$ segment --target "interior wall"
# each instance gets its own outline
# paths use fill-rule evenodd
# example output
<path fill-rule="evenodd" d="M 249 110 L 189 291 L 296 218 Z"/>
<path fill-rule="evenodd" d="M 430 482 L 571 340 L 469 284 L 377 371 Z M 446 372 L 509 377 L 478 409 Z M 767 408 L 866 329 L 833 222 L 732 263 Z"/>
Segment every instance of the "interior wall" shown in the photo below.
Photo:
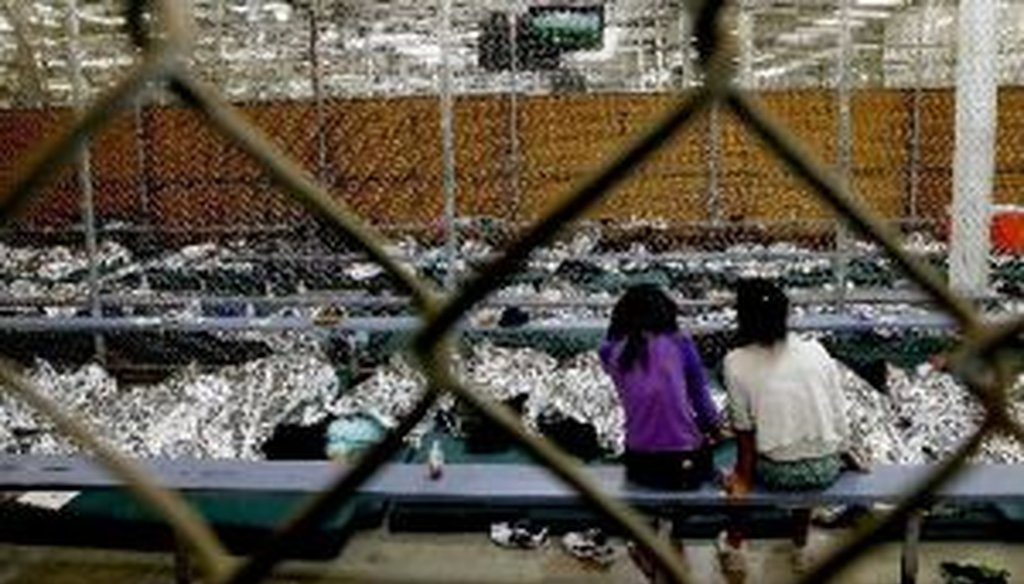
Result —
<path fill-rule="evenodd" d="M 186 234 L 202 234 L 204 229 L 291 225 L 308 215 L 283 195 L 242 152 L 223 139 L 193 111 L 183 107 L 153 106 L 118 116 L 92 141 L 93 174 L 100 222 L 121 221 Z M 456 100 L 455 118 L 458 215 L 531 220 L 619 150 L 671 105 L 673 96 L 641 94 L 519 96 L 516 121 L 518 145 L 509 138 L 511 103 L 505 95 L 463 97 Z M 282 149 L 315 174 L 330 191 L 380 227 L 437 226 L 442 215 L 441 147 L 438 102 L 432 97 L 331 100 L 325 104 L 323 129 L 317 127 L 314 105 L 302 102 L 243 104 L 238 107 Z M 853 183 L 860 197 L 883 218 L 896 219 L 910 215 L 913 90 L 860 90 L 853 95 Z M 589 215 L 608 220 L 655 219 L 676 223 L 710 220 L 706 116 L 676 137 L 621 185 Z M 720 174 L 717 193 L 725 221 L 826 221 L 832 215 L 723 109 L 720 119 Z M 921 94 L 918 212 L 921 218 L 942 220 L 951 197 L 954 107 L 952 91 L 934 89 Z M 836 160 L 836 94 L 823 90 L 763 92 L 759 99 L 826 161 Z M 1024 132 L 1024 89 L 1001 89 L 994 201 L 1021 204 L 1024 184 L 1024 155 L 1019 148 Z M 0 189 L 7 189 L 16 168 L 27 159 L 28 149 L 71 119 L 66 110 L 7 110 L 0 113 Z M 19 227 L 64 228 L 79 221 L 79 188 L 66 170 L 14 224 Z M 326 165 L 319 165 L 318 140 L 326 144 Z"/>

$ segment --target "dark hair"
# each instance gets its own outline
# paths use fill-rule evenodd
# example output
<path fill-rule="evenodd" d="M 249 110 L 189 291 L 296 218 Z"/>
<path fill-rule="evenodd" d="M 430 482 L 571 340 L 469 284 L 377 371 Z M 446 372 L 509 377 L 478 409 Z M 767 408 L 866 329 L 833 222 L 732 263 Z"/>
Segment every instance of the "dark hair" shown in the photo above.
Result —
<path fill-rule="evenodd" d="M 788 331 L 787 320 L 789 309 L 789 301 L 784 291 L 772 281 L 760 278 L 739 280 L 737 285 L 736 302 L 738 326 L 737 336 L 740 345 L 757 344 L 768 346 L 784 339 Z"/>
<path fill-rule="evenodd" d="M 677 319 L 678 306 L 655 284 L 641 284 L 630 287 L 618 301 L 614 307 L 607 335 L 608 339 L 614 341 L 626 339 L 626 344 L 619 358 L 619 366 L 628 371 L 639 360 L 646 361 L 646 340 L 645 335 L 649 333 L 656 334 L 673 333 L 679 330 Z"/>

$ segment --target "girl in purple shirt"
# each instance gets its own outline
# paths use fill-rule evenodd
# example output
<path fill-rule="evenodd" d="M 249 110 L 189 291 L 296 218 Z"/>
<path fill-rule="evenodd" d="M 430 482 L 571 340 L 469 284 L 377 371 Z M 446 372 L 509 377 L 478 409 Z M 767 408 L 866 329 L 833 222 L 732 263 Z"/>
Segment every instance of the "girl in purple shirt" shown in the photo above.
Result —
<path fill-rule="evenodd" d="M 655 285 L 641 285 L 628 289 L 614 308 L 606 338 L 599 351 L 603 367 L 614 383 L 625 413 L 626 444 L 624 459 L 627 481 L 662 490 L 694 489 L 712 476 L 712 461 L 709 437 L 717 436 L 719 419 L 710 397 L 701 360 L 692 339 L 680 332 L 677 321 L 677 305 Z M 653 582 L 661 581 L 650 552 L 630 544 L 628 548 L 632 559 L 639 569 Z M 656 520 L 655 529 L 671 531 L 671 523 Z M 682 542 L 676 541 L 674 545 L 680 554 L 684 553 Z"/>
<path fill-rule="evenodd" d="M 719 418 L 709 394 L 703 366 L 693 341 L 678 329 L 676 304 L 655 285 L 640 285 L 628 289 L 614 308 L 606 339 L 599 350 L 604 369 L 613 380 L 625 412 L 626 444 L 624 459 L 627 479 L 638 484 L 660 489 L 693 489 L 711 477 L 711 460 L 708 436 L 717 435 Z"/>

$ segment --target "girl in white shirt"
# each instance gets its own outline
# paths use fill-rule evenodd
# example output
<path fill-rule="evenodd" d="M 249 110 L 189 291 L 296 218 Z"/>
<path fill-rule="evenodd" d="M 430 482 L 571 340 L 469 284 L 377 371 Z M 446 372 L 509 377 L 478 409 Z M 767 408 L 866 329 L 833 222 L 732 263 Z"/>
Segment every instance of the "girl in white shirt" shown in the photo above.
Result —
<path fill-rule="evenodd" d="M 737 293 L 739 347 L 726 355 L 723 366 L 724 379 L 729 398 L 729 413 L 737 441 L 737 463 L 733 473 L 726 480 L 726 487 L 732 496 L 743 496 L 755 482 L 762 488 L 787 491 L 825 488 L 835 481 L 843 468 L 843 456 L 848 438 L 848 425 L 838 366 L 820 343 L 787 332 L 789 302 L 784 292 L 772 282 L 760 278 L 740 282 Z M 719 556 L 724 570 L 732 573 L 746 571 L 741 532 L 734 527 L 718 539 Z M 800 510 L 793 513 L 794 564 L 802 570 L 811 510 Z"/>

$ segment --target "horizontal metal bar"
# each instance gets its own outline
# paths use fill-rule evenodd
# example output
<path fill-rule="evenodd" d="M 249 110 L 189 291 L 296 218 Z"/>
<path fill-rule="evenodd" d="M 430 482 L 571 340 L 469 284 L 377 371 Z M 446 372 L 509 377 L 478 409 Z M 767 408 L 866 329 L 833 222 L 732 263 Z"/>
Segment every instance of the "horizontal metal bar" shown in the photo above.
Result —
<path fill-rule="evenodd" d="M 410 300 L 407 296 L 385 295 L 370 295 L 361 292 L 351 293 L 314 292 L 300 295 L 272 296 L 244 296 L 197 294 L 135 295 L 100 295 L 99 300 L 103 307 L 186 307 L 198 304 L 205 308 L 251 304 L 258 308 L 307 307 L 333 306 L 347 308 L 389 308 L 410 306 Z M 493 297 L 480 304 L 485 307 L 553 308 L 610 308 L 617 302 L 617 298 L 586 297 L 554 300 L 533 296 L 518 296 Z M 890 288 L 860 288 L 849 291 L 846 296 L 848 302 L 857 304 L 930 304 L 931 298 L 915 290 L 894 290 Z M 89 300 L 86 296 L 66 297 L 0 295 L 0 307 L 18 308 L 59 307 L 89 307 Z M 674 301 L 682 309 L 731 306 L 734 302 L 733 293 L 726 292 L 714 298 L 691 298 L 672 295 Z M 832 304 L 836 295 L 829 291 L 806 292 L 796 289 L 788 292 L 792 305 L 809 305 Z M 993 293 L 972 298 L 977 301 L 990 302 L 1010 301 L 1009 297 Z"/>
<path fill-rule="evenodd" d="M 738 251 L 699 251 L 656 253 L 618 252 L 579 254 L 568 258 L 557 252 L 542 249 L 531 255 L 531 262 L 569 259 L 593 262 L 610 261 L 632 261 L 673 262 L 726 260 L 735 261 L 762 259 L 777 259 L 782 260 L 803 259 L 810 260 L 819 259 L 825 262 L 839 254 L 833 250 L 787 250 L 757 249 Z M 256 263 L 275 262 L 304 262 L 343 263 L 367 262 L 366 256 L 355 253 L 327 254 L 270 254 L 241 254 L 227 258 L 231 261 Z M 395 254 L 394 259 L 423 266 L 445 259 L 439 255 L 435 257 L 412 256 L 408 254 Z M 459 254 L 460 259 L 472 262 L 491 262 L 500 254 L 486 253 Z M 882 258 L 885 254 L 880 251 L 851 250 L 843 257 L 854 258 Z M 907 250 L 910 254 L 925 257 L 940 257 L 946 254 L 939 250 Z"/>
<path fill-rule="evenodd" d="M 383 497 L 398 501 L 486 503 L 559 505 L 581 503 L 578 494 L 539 464 L 499 464 L 459 463 L 446 465 L 440 480 L 428 477 L 422 464 L 387 463 L 359 491 L 366 495 Z M 606 493 L 638 505 L 681 505 L 719 507 L 724 505 L 771 506 L 842 504 L 866 504 L 897 501 L 905 490 L 937 467 L 924 464 L 886 464 L 874 466 L 871 473 L 844 473 L 837 482 L 825 489 L 800 492 L 756 489 L 741 500 L 731 499 L 716 485 L 709 482 L 692 491 L 667 491 L 634 486 L 624 479 L 622 465 L 596 465 L 585 469 Z M 276 492 L 317 492 L 330 483 L 340 469 L 337 462 L 311 461 L 173 459 L 153 459 L 138 462 L 163 486 L 185 491 Z M 123 483 L 86 457 L 0 454 L 0 488 L 15 490 L 72 490 L 115 487 Z M 1024 494 L 1017 486 L 1024 480 L 1024 465 L 970 464 L 964 472 L 935 492 L 936 502 L 969 503 L 981 500 L 992 502 L 1022 502 Z"/>
<path fill-rule="evenodd" d="M 411 316 L 385 317 L 355 317 L 334 322 L 298 317 L 203 317 L 188 319 L 180 319 L 157 317 L 107 317 L 99 318 L 84 316 L 80 317 L 0 317 L 0 331 L 37 332 L 214 332 L 251 331 L 278 332 L 302 330 L 330 330 L 341 332 L 413 332 L 422 325 L 421 319 Z M 792 329 L 802 331 L 862 331 L 878 329 L 955 329 L 955 323 L 943 313 L 936 312 L 918 315 L 872 316 L 851 313 L 796 316 L 792 321 Z M 595 333 L 606 331 L 607 319 L 573 319 L 565 322 L 549 320 L 536 321 L 520 327 L 462 325 L 459 330 L 469 332 L 494 333 L 555 333 L 564 332 Z M 721 332 L 734 329 L 731 324 L 714 322 L 710 323 L 697 319 L 681 318 L 680 324 L 694 333 Z M 991 315 L 992 322 L 1001 322 L 1007 315 Z"/>
<path fill-rule="evenodd" d="M 237 226 L 230 225 L 218 226 L 195 226 L 171 227 L 167 226 L 118 223 L 99 226 L 98 231 L 105 234 L 134 233 L 151 234 L 233 234 L 297 232 L 301 225 L 297 222 L 274 225 Z M 656 229 L 685 227 L 690 228 L 747 228 L 793 226 L 829 226 L 835 223 L 833 219 L 801 219 L 753 220 L 735 221 L 717 224 L 706 221 L 675 221 L 661 225 L 623 221 L 618 223 L 603 223 L 599 226 L 605 231 L 626 230 L 649 227 Z M 44 235 L 55 235 L 84 232 L 84 226 L 75 224 L 59 227 L 16 226 L 0 229 L 0 237 L 21 234 Z M 456 222 L 456 227 L 461 230 L 473 231 L 481 229 L 489 222 L 497 222 L 502 228 L 516 230 L 528 228 L 531 224 L 523 221 L 509 221 L 488 217 L 473 218 L 463 217 Z M 375 225 L 379 231 L 396 233 L 420 231 L 432 228 L 432 223 L 426 222 L 421 224 L 411 223 Z M 941 224 L 939 219 L 906 217 L 885 219 L 886 223 L 902 226 L 935 226 Z M 588 225 L 584 220 L 580 225 Z"/>

